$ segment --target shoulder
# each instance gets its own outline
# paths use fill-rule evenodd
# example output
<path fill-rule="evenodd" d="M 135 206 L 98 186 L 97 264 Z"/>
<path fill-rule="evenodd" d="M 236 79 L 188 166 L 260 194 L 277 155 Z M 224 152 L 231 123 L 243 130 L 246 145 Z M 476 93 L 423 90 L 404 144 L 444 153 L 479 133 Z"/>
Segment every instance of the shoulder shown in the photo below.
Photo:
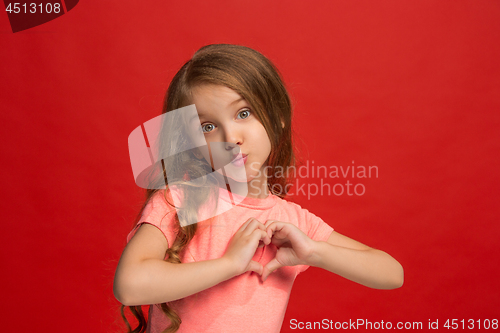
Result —
<path fill-rule="evenodd" d="M 141 215 L 137 223 L 134 228 L 129 234 L 127 238 L 129 241 L 141 225 L 146 223 L 154 226 L 161 230 L 169 241 L 171 241 L 170 233 L 176 227 L 176 222 L 174 218 L 176 213 L 175 202 L 176 197 L 178 194 L 172 190 L 159 190 L 152 194 L 147 200 L 141 212 Z"/>
<path fill-rule="evenodd" d="M 284 199 L 278 198 L 278 202 L 277 205 L 280 205 L 282 220 L 284 222 L 289 222 L 294 224 L 311 238 L 315 240 L 326 240 L 333 230 L 334 229 L 322 219 L 313 213 L 296 203 Z"/>
<path fill-rule="evenodd" d="M 168 189 L 159 190 L 150 196 L 145 205 L 145 211 L 146 208 L 153 209 L 158 209 L 167 211 L 175 210 L 175 207 L 179 206 L 179 203 L 182 199 L 183 195 L 182 190 L 177 187 L 172 186 Z"/>
<path fill-rule="evenodd" d="M 142 210 L 141 215 L 141 220 L 148 216 L 155 215 L 164 214 L 168 213 L 175 208 L 171 193 L 165 190 L 161 190 L 152 194 L 147 200 Z"/>
<path fill-rule="evenodd" d="M 276 206 L 280 209 L 284 210 L 285 211 L 289 214 L 294 214 L 302 218 L 307 217 L 307 218 L 311 217 L 318 218 L 317 216 L 312 213 L 307 209 L 304 208 L 298 204 L 287 200 L 282 198 L 277 197 L 277 202 Z"/>

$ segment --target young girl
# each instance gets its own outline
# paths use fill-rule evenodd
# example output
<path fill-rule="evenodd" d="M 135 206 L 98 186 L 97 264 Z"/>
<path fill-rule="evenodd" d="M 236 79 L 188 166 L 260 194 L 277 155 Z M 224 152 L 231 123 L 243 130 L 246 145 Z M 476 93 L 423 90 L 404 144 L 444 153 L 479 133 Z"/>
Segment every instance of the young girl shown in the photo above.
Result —
<path fill-rule="evenodd" d="M 174 116 L 163 122 L 160 137 L 160 150 L 175 146 L 180 148 L 161 153 L 161 167 L 147 190 L 147 199 L 117 267 L 114 284 L 114 292 L 117 299 L 130 308 L 139 321 L 138 327 L 131 332 L 279 332 L 281 327 L 292 285 L 297 275 L 311 266 L 322 268 L 369 287 L 384 289 L 399 288 L 403 282 L 403 270 L 400 264 L 386 253 L 369 247 L 336 232 L 321 219 L 304 209 L 283 199 L 290 179 L 287 172 L 294 163 L 291 129 L 291 103 L 278 72 L 268 59 L 253 49 L 234 45 L 210 45 L 202 48 L 176 74 L 168 88 L 163 113 Z M 151 304 L 147 324 L 139 305 Z M 229 154 L 229 160 L 216 161 L 217 152 Z M 197 117 L 191 117 L 189 106 L 194 104 Z M 184 134 L 179 128 L 192 128 Z M 200 136 L 206 143 L 201 145 Z"/>

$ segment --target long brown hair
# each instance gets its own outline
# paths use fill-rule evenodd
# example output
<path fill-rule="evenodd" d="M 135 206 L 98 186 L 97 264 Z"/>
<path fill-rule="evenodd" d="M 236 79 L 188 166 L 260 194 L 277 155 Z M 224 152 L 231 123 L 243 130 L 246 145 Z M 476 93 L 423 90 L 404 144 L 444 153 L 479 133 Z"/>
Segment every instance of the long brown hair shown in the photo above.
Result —
<path fill-rule="evenodd" d="M 252 110 L 264 127 L 271 142 L 271 151 L 267 164 L 270 168 L 268 175 L 268 185 L 272 193 L 281 197 L 286 196 L 287 186 L 291 175 L 287 173 L 288 167 L 293 166 L 295 161 L 292 143 L 292 131 L 291 127 L 292 113 L 291 101 L 278 71 L 274 65 L 262 54 L 250 48 L 237 45 L 219 44 L 205 46 L 198 50 L 190 60 L 184 64 L 171 81 L 165 97 L 162 113 L 166 113 L 191 104 L 191 91 L 195 86 L 203 84 L 213 84 L 226 86 L 241 95 L 249 104 Z M 177 232 L 175 240 L 166 253 L 166 261 L 174 263 L 181 263 L 181 253 L 196 233 L 196 223 L 179 224 L 179 216 L 176 216 Z M 127 325 L 129 333 L 142 333 L 146 331 L 147 322 L 140 306 L 131 306 L 130 310 L 138 321 L 138 326 L 132 330 L 124 314 L 122 305 L 122 315 Z M 161 308 L 172 324 L 162 332 L 166 333 L 175 332 L 180 328 L 181 319 L 177 314 L 167 303 L 162 303 Z M 189 168 L 179 168 L 190 178 L 195 178 L 204 173 L 201 169 L 207 167 L 202 165 L 195 167 L 190 164 Z M 158 189 L 148 189 L 142 210 Z M 186 195 L 208 196 L 205 191 L 184 191 Z M 184 212 L 189 221 L 196 212 Z M 179 175 L 180 180 L 186 175 Z"/>

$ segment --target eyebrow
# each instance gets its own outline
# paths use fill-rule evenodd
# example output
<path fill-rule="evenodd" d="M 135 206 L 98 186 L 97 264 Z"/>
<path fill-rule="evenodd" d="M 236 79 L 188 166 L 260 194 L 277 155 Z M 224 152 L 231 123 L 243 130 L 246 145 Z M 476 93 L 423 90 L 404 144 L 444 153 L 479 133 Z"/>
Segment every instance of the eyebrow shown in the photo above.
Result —
<path fill-rule="evenodd" d="M 242 97 L 238 98 L 240 99 L 235 100 L 228 105 L 233 105 L 238 103 L 243 100 L 245 99 Z"/>

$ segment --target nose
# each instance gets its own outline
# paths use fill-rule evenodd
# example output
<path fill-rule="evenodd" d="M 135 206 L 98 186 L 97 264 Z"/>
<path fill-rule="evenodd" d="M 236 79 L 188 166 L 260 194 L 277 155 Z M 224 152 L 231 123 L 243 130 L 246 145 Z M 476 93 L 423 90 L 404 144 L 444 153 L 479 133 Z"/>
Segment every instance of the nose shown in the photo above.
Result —
<path fill-rule="evenodd" d="M 240 146 L 243 142 L 242 134 L 240 130 L 236 127 L 238 126 L 231 126 L 227 128 L 226 127 L 224 132 L 225 138 L 224 138 L 226 143 L 225 145 L 225 149 L 229 151 L 230 150 L 234 149 L 236 146 Z"/>

